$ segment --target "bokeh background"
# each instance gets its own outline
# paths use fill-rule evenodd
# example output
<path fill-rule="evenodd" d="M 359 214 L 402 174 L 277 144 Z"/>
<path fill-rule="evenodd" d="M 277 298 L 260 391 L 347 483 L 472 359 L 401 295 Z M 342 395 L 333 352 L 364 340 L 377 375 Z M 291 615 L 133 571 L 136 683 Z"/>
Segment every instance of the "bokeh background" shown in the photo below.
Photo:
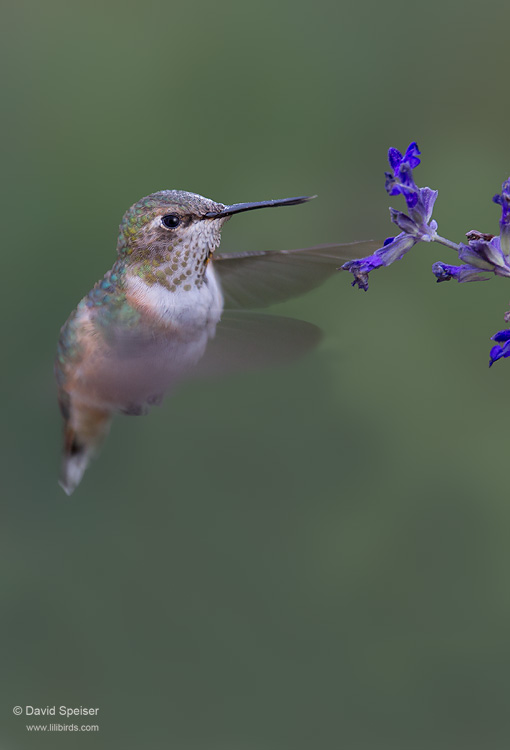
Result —
<path fill-rule="evenodd" d="M 175 748 L 179 750 L 380 750 L 508 747 L 509 729 L 510 615 L 509 362 L 487 369 L 490 334 L 502 327 L 510 286 L 503 278 L 475 285 L 434 284 L 430 263 L 452 257 L 446 248 L 421 245 L 401 262 L 373 274 L 368 294 L 351 289 L 348 275 L 340 274 L 306 296 L 270 310 L 314 322 L 325 331 L 321 347 L 293 367 L 186 386 L 145 419 L 119 418 L 102 453 L 71 500 L 57 486 L 61 426 L 51 377 L 58 330 L 75 304 L 114 261 L 117 226 L 128 205 L 156 189 L 181 187 L 228 203 L 318 192 L 319 200 L 298 208 L 247 214 L 232 220 L 222 235 L 225 250 L 279 249 L 392 235 L 383 182 L 387 148 L 417 141 L 424 157 L 416 181 L 440 190 L 435 214 L 442 234 L 458 242 L 469 229 L 497 232 L 499 210 L 490 200 L 509 173 L 508 2 L 492 0 L 318 2 L 131 2 L 7 1 L 4 17 L 3 164 L 3 440 L 1 545 L 1 748 Z M 12 706 L 100 706 L 98 735 L 28 734 Z"/>

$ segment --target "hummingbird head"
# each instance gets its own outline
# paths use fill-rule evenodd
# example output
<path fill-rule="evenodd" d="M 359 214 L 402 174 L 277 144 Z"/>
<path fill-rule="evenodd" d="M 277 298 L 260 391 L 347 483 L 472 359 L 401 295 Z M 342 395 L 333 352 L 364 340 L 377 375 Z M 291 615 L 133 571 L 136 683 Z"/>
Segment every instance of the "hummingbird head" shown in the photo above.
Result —
<path fill-rule="evenodd" d="M 186 244 L 189 250 L 205 247 L 211 252 L 219 245 L 221 228 L 226 218 L 222 221 L 205 221 L 205 216 L 209 213 L 219 213 L 225 209 L 224 205 L 195 194 L 183 191 L 166 190 L 157 192 L 143 198 L 128 209 L 120 223 L 117 250 L 120 257 L 131 256 L 133 261 L 158 256 L 170 259 L 173 251 Z"/>
<path fill-rule="evenodd" d="M 167 190 L 154 193 L 135 203 L 125 214 L 120 225 L 117 247 L 119 257 L 135 268 L 137 273 L 151 283 L 157 282 L 174 289 L 176 284 L 192 280 L 198 282 L 203 277 L 209 258 L 220 243 L 222 227 L 232 214 L 264 207 L 295 204 L 307 201 L 309 197 L 303 197 L 253 203 L 225 205 L 196 194 L 183 191 Z"/>

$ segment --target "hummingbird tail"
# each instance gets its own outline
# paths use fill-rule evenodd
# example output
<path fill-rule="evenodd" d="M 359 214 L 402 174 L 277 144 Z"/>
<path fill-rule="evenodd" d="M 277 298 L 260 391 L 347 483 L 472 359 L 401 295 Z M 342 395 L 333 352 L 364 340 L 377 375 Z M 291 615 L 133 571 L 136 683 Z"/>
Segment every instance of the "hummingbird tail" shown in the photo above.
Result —
<path fill-rule="evenodd" d="M 87 408 L 73 409 L 70 420 L 66 422 L 64 430 L 64 446 L 59 484 L 64 490 L 69 497 L 79 484 L 90 461 L 102 441 L 108 433 L 111 422 L 112 412 Z"/>

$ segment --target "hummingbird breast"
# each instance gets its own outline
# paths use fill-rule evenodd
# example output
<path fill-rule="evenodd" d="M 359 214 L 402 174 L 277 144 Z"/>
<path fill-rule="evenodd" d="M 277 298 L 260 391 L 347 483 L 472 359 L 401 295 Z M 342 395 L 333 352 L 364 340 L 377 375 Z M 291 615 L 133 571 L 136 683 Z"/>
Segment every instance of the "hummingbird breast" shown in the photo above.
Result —
<path fill-rule="evenodd" d="M 130 305 L 139 311 L 143 317 L 153 319 L 155 323 L 175 330 L 198 329 L 206 329 L 211 326 L 213 336 L 215 327 L 219 320 L 223 309 L 223 297 L 220 285 L 211 263 L 209 263 L 200 278 L 199 283 L 194 283 L 193 277 L 186 283 L 174 284 L 166 282 L 155 274 L 155 278 L 147 278 L 142 275 L 128 274 L 126 280 L 126 298 Z M 169 276 L 170 281 L 174 277 Z"/>
<path fill-rule="evenodd" d="M 79 312 L 76 323 L 80 341 L 81 355 L 62 377 L 61 391 L 74 405 L 85 404 L 90 408 L 141 413 L 147 404 L 154 403 L 154 397 L 165 393 L 194 367 L 204 354 L 210 340 L 214 337 L 223 309 L 223 300 L 219 283 L 210 264 L 204 274 L 203 283 L 188 290 L 180 289 L 171 292 L 162 284 L 150 283 L 138 275 L 126 276 L 125 288 L 126 302 L 139 313 L 138 323 L 124 326 L 115 319 L 101 319 L 101 309 L 84 307 Z"/>

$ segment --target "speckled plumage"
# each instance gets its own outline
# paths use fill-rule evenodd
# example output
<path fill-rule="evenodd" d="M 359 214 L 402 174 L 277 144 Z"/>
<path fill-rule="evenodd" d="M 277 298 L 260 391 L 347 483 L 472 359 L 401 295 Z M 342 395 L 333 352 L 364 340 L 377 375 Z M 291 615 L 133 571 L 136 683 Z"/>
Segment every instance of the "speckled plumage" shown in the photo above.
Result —
<path fill-rule="evenodd" d="M 138 201 L 125 214 L 120 225 L 117 246 L 117 262 L 80 302 L 63 326 L 59 339 L 55 369 L 60 406 L 65 422 L 65 446 L 62 484 L 69 493 L 76 482 L 69 477 L 69 466 L 73 461 L 72 456 L 91 452 L 95 444 L 107 431 L 112 413 L 123 410 L 124 391 L 120 388 L 117 396 L 111 382 L 112 362 L 142 338 L 149 340 L 156 334 L 184 338 L 190 342 L 191 360 L 196 358 L 195 348 L 204 348 L 221 314 L 221 294 L 215 286 L 214 275 L 208 264 L 210 256 L 219 243 L 221 227 L 226 219 L 200 221 L 206 213 L 223 210 L 224 206 L 195 194 L 178 191 L 159 191 Z M 174 213 L 182 222 L 176 229 L 168 229 L 161 224 L 161 217 Z M 180 350 L 178 359 L 186 365 L 186 353 Z"/>
<path fill-rule="evenodd" d="M 225 206 L 195 194 L 178 191 L 159 191 L 140 200 L 127 210 L 120 225 L 117 246 L 117 262 L 80 302 L 62 328 L 58 344 L 57 363 L 57 379 L 60 385 L 64 383 L 66 370 L 79 358 L 82 350 L 83 327 L 85 320 L 89 320 L 97 331 L 102 332 L 113 324 L 125 326 L 139 325 L 141 316 L 148 311 L 137 297 L 126 292 L 130 279 L 137 277 L 149 286 L 160 285 L 170 292 L 191 291 L 192 284 L 198 287 L 202 285 L 208 259 L 211 253 L 219 243 L 222 219 L 213 233 L 200 232 L 193 238 L 172 237 L 151 225 L 157 217 L 172 211 L 199 217 L 211 210 L 221 210 Z"/>
<path fill-rule="evenodd" d="M 304 203 L 307 197 L 226 206 L 193 193 L 181 191 L 159 191 L 140 200 L 126 212 L 120 224 L 115 264 L 81 301 L 61 329 L 55 366 L 59 402 L 64 420 L 64 445 L 61 485 L 70 495 L 78 484 L 95 449 L 108 432 L 113 413 L 141 414 L 163 397 L 175 383 L 196 369 L 198 362 L 205 372 L 225 372 L 246 366 L 257 344 L 259 361 L 286 361 L 311 347 L 318 340 L 314 326 L 287 319 L 280 326 L 281 338 L 274 338 L 274 320 L 269 316 L 229 319 L 220 336 L 214 336 L 226 301 L 229 308 L 259 307 L 295 296 L 317 285 L 334 272 L 341 261 L 352 258 L 354 247 L 331 246 L 279 253 L 272 251 L 223 255 L 211 257 L 220 242 L 221 228 L 232 214 L 263 207 Z M 248 349 L 242 347 L 247 333 Z"/>

